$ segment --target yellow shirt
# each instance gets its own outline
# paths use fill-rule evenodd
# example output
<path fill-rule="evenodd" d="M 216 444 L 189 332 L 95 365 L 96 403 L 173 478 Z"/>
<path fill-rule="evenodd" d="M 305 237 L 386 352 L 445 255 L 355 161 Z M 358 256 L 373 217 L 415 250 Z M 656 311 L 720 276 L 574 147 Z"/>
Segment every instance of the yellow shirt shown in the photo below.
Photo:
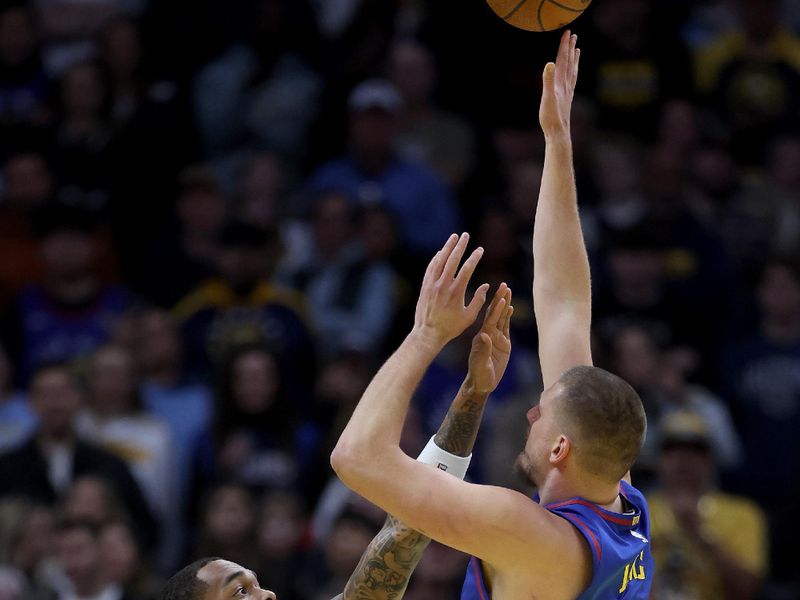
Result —
<path fill-rule="evenodd" d="M 648 496 L 651 518 L 651 533 L 653 553 L 656 565 L 655 588 L 659 593 L 656 597 L 672 597 L 703 600 L 725 600 L 726 596 L 722 580 L 716 569 L 712 559 L 699 541 L 680 527 L 665 497 L 657 492 Z M 699 507 L 702 530 L 711 536 L 739 561 L 744 568 L 759 576 L 766 575 L 768 566 L 767 529 L 765 514 L 756 504 L 742 497 L 715 492 L 710 492 L 701 499 Z"/>

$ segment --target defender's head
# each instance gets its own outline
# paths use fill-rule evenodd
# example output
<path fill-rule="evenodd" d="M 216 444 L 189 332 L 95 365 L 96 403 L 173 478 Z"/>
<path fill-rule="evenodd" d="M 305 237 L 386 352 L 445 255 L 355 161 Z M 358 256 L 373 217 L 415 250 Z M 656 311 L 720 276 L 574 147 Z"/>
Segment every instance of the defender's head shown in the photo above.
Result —
<path fill-rule="evenodd" d="M 273 592 L 261 589 L 254 573 L 238 564 L 219 558 L 203 558 L 185 567 L 168 580 L 160 596 L 160 600 L 222 600 L 248 598 L 255 600 L 277 600 Z"/>
<path fill-rule="evenodd" d="M 597 367 L 577 366 L 565 372 L 556 383 L 542 393 L 539 404 L 533 407 L 527 414 L 530 430 L 525 448 L 517 459 L 517 469 L 535 485 L 542 486 L 552 470 L 569 471 L 599 484 L 613 484 L 619 482 L 636 460 L 643 444 L 646 430 L 646 419 L 642 402 L 633 388 L 621 378 Z"/>

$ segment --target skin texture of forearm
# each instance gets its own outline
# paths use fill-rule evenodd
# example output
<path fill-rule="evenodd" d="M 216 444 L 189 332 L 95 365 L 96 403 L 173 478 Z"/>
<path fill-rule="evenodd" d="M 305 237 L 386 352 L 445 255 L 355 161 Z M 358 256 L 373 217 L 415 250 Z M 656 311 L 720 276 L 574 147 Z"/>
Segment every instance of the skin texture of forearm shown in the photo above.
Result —
<path fill-rule="evenodd" d="M 577 194 L 574 181 L 571 142 L 568 133 L 555 139 L 548 139 L 541 186 L 534 227 L 533 246 L 534 256 L 539 258 L 534 263 L 534 300 L 537 314 L 543 309 L 548 310 L 554 301 L 589 303 L 591 299 L 589 264 L 577 209 Z"/>
<path fill-rule="evenodd" d="M 388 516 L 381 530 L 370 544 L 346 586 L 344 595 L 333 600 L 394 600 L 403 597 L 410 578 L 431 539 L 409 528 L 392 516 Z M 472 393 L 467 381 L 460 389 L 435 437 L 435 443 L 442 449 L 459 456 L 467 457 L 472 451 L 488 395 Z"/>

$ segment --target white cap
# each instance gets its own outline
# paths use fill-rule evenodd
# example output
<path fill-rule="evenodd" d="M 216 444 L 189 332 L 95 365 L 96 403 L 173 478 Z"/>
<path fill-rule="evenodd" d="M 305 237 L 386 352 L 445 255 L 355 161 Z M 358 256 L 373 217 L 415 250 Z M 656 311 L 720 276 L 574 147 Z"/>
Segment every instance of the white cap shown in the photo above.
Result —
<path fill-rule="evenodd" d="M 402 100 L 400 95 L 396 88 L 387 80 L 375 78 L 367 80 L 359 84 L 352 90 L 348 99 L 348 109 L 352 112 L 357 112 L 372 109 L 377 109 L 382 110 L 388 113 L 395 113 L 402 107 Z"/>

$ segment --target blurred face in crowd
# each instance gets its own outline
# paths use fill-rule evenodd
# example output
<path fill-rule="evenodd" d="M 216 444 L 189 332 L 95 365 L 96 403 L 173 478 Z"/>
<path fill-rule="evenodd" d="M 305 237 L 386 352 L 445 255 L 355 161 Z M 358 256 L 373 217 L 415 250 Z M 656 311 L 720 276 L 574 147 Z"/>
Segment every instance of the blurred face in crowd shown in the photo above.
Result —
<path fill-rule="evenodd" d="M 129 351 L 121 346 L 108 345 L 97 350 L 90 361 L 88 382 L 90 402 L 93 410 L 100 415 L 123 415 L 134 409 L 136 387 L 137 383 L 133 359 Z"/>
<path fill-rule="evenodd" d="M 87 233 L 81 231 L 66 229 L 62 229 L 51 232 L 43 239 L 41 247 L 41 255 L 47 277 L 60 283 L 69 283 L 82 279 L 94 273 L 96 262 L 96 249 L 92 237 Z"/>
<path fill-rule="evenodd" d="M 21 534 L 13 551 L 12 561 L 15 566 L 26 572 L 32 572 L 40 563 L 44 559 L 51 555 L 53 551 L 54 517 L 52 510 L 40 505 L 32 508 L 20 529 Z"/>
<path fill-rule="evenodd" d="M 771 319 L 796 321 L 800 316 L 800 275 L 785 265 L 776 264 L 766 267 L 763 273 L 757 291 L 758 303 L 765 317 Z"/>
<path fill-rule="evenodd" d="M 613 360 L 616 374 L 623 378 L 635 388 L 640 389 L 655 385 L 657 381 L 660 357 L 658 347 L 650 334 L 643 328 L 636 326 L 625 326 L 614 336 L 613 345 Z"/>
<path fill-rule="evenodd" d="M 662 253 L 654 249 L 617 248 L 612 250 L 609 256 L 609 266 L 616 294 L 626 305 L 636 308 L 649 306 L 658 301 L 660 296 L 664 267 Z"/>
<path fill-rule="evenodd" d="M 16 209 L 26 211 L 42 206 L 52 194 L 53 182 L 51 173 L 41 154 L 29 153 L 15 155 L 8 159 L 3 170 L 4 181 L 5 185 L 4 196 L 5 202 Z"/>
<path fill-rule="evenodd" d="M 218 269 L 227 282 L 234 288 L 243 288 L 245 292 L 249 291 L 249 287 L 259 282 L 269 279 L 274 265 L 274 257 L 275 251 L 268 246 L 226 245 L 219 249 L 217 257 L 218 261 Z"/>
<path fill-rule="evenodd" d="M 385 260 L 391 258 L 398 246 L 398 236 L 394 222 L 390 213 L 383 208 L 377 207 L 366 210 L 362 216 L 360 224 L 360 236 L 361 244 L 367 257 L 378 260 Z"/>
<path fill-rule="evenodd" d="M 648 0 L 608 0 L 597 7 L 594 17 L 598 27 L 606 36 L 612 39 L 621 46 L 630 49 L 635 49 L 644 37 L 644 24 L 648 14 Z"/>
<path fill-rule="evenodd" d="M 274 358 L 268 353 L 258 350 L 252 350 L 239 355 L 232 366 L 232 374 L 231 381 L 233 398 L 239 410 L 247 414 L 257 415 L 271 407 L 275 401 L 279 387 L 280 377 L 279 370 Z"/>
<path fill-rule="evenodd" d="M 234 544 L 246 543 L 255 525 L 255 507 L 250 493 L 243 487 L 230 485 L 221 487 L 214 491 L 210 497 L 204 520 L 204 528 L 209 539 L 214 543 L 224 546 Z"/>
<path fill-rule="evenodd" d="M 215 235 L 222 225 L 225 218 L 225 204 L 221 194 L 214 186 L 207 186 L 193 185 L 184 188 L 178 196 L 176 208 L 178 217 L 181 223 L 182 231 L 185 235 L 207 237 Z"/>
<path fill-rule="evenodd" d="M 73 432 L 73 421 L 80 407 L 82 399 L 81 394 L 74 379 L 65 369 L 55 368 L 39 372 L 32 380 L 29 393 L 31 404 L 39 418 L 41 430 L 45 435 L 60 438 L 71 436 Z"/>
<path fill-rule="evenodd" d="M 509 266 L 507 262 L 512 260 L 517 251 L 514 224 L 509 213 L 495 211 L 485 214 L 481 220 L 478 243 L 485 249 L 483 261 L 486 265 L 496 265 L 504 267 Z"/>
<path fill-rule="evenodd" d="M 95 119 L 101 117 L 107 92 L 98 67 L 92 64 L 84 63 L 73 66 L 64 73 L 61 86 L 62 102 L 66 117 L 71 118 L 86 118 Z"/>
<path fill-rule="evenodd" d="M 136 361 L 144 376 L 154 374 L 164 369 L 174 369 L 180 366 L 182 351 L 181 342 L 176 325 L 171 316 L 165 309 L 153 309 L 146 312 L 138 320 L 135 335 Z"/>
<path fill-rule="evenodd" d="M 84 476 L 75 480 L 68 491 L 63 503 L 62 511 L 70 519 L 99 524 L 108 519 L 112 513 L 113 494 L 105 482 L 98 478 L 90 476 Z"/>
<path fill-rule="evenodd" d="M 609 143 L 601 143 L 594 154 L 593 159 L 593 174 L 604 201 L 610 201 L 640 193 L 641 176 L 640 165 L 632 149 L 624 145 Z"/>
<path fill-rule="evenodd" d="M 667 491 L 675 491 L 686 490 L 696 492 L 702 492 L 710 485 L 714 469 L 714 465 L 711 453 L 706 444 L 681 443 L 668 443 L 662 450 L 659 458 L 658 469 L 661 484 Z"/>
<path fill-rule="evenodd" d="M 121 522 L 115 522 L 103 527 L 99 540 L 103 573 L 105 578 L 110 581 L 124 586 L 130 583 L 137 573 L 140 565 L 140 551 L 135 539 L 129 527 Z"/>
<path fill-rule="evenodd" d="M 261 154 L 252 158 L 249 162 L 243 178 L 241 192 L 241 204 L 238 215 L 243 221 L 259 226 L 275 226 L 280 208 L 278 205 L 285 186 L 283 167 L 278 156 L 271 154 Z"/>
<path fill-rule="evenodd" d="M 724 198 L 737 185 L 739 174 L 734 160 L 730 153 L 715 147 L 702 147 L 692 154 L 691 165 L 692 176 L 697 185 L 704 191 L 714 197 Z"/>
<path fill-rule="evenodd" d="M 305 520 L 303 512 L 300 507 L 300 500 L 292 495 L 278 493 L 267 497 L 263 502 L 261 515 L 258 526 L 257 537 L 259 552 L 269 560 L 278 560 L 291 558 L 300 546 L 303 537 L 305 526 Z"/>
<path fill-rule="evenodd" d="M 393 83 L 403 97 L 405 105 L 412 108 L 426 105 L 430 101 L 436 78 L 436 72 L 433 58 L 430 52 L 422 45 L 415 41 L 405 40 L 397 43 L 393 46 L 390 56 L 390 76 Z"/>
<path fill-rule="evenodd" d="M 79 595 L 88 596 L 96 594 L 101 586 L 100 569 L 100 547 L 94 533 L 87 527 L 71 527 L 65 531 L 59 532 L 57 546 L 57 558 L 65 573 L 75 587 Z"/>
<path fill-rule="evenodd" d="M 353 238 L 354 230 L 353 209 L 348 199 L 340 194 L 332 193 L 319 198 L 315 205 L 313 224 L 314 238 L 321 257 L 325 259 L 333 259 Z"/>
<path fill-rule="evenodd" d="M 521 161 L 513 165 L 509 173 L 507 194 L 509 205 L 520 223 L 530 223 L 531 216 L 535 214 L 542 175 L 542 165 L 533 161 Z"/>
<path fill-rule="evenodd" d="M 128 20 L 119 20 L 112 23 L 103 33 L 103 60 L 114 76 L 130 76 L 135 72 L 141 62 L 142 52 L 140 34 L 134 23 Z"/>
<path fill-rule="evenodd" d="M 197 573 L 197 578 L 204 582 L 208 587 L 202 600 L 227 600 L 231 598 L 252 598 L 256 600 L 275 600 L 276 596 L 273 592 L 261 589 L 256 576 L 252 571 L 232 562 L 224 560 L 215 560 L 204 565 Z"/>
<path fill-rule="evenodd" d="M 392 156 L 396 127 L 396 116 L 381 109 L 375 108 L 354 112 L 350 117 L 350 140 L 352 149 L 357 159 L 368 167 L 374 164 L 381 166 Z"/>
<path fill-rule="evenodd" d="M 327 564 L 333 573 L 340 576 L 349 576 L 357 566 L 362 554 L 372 539 L 374 533 L 368 525 L 357 519 L 342 517 L 336 523 L 330 536 L 325 544 L 324 551 Z"/>
<path fill-rule="evenodd" d="M 36 39 L 33 24 L 27 11 L 21 8 L 8 8 L 0 11 L 0 64 L 13 67 L 23 63 L 31 57 L 36 44 Z"/>

